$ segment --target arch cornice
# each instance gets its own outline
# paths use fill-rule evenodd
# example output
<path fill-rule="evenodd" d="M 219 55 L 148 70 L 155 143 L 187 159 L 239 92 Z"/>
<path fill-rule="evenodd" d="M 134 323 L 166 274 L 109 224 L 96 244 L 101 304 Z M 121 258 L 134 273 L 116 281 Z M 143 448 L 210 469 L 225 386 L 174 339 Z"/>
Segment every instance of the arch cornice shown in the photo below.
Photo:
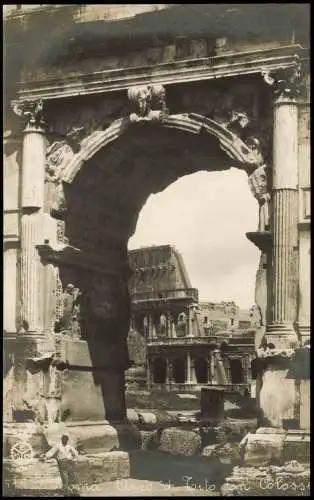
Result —
<path fill-rule="evenodd" d="M 246 144 L 234 133 L 229 130 L 226 126 L 221 124 L 216 121 L 197 114 L 191 113 L 189 114 L 181 114 L 167 115 L 162 118 L 159 115 L 150 119 L 147 118 L 142 120 L 142 124 L 149 123 L 159 127 L 172 128 L 194 134 L 206 133 L 218 139 L 221 149 L 234 161 L 250 174 L 259 166 L 263 163 L 260 153 Z M 129 117 L 125 117 L 116 120 L 106 129 L 102 131 L 95 131 L 81 142 L 80 147 L 80 151 L 67 161 L 62 171 L 60 181 L 71 184 L 78 173 L 86 162 L 92 158 L 95 154 L 112 142 L 122 136 L 128 128 L 134 126 L 132 119 Z"/>

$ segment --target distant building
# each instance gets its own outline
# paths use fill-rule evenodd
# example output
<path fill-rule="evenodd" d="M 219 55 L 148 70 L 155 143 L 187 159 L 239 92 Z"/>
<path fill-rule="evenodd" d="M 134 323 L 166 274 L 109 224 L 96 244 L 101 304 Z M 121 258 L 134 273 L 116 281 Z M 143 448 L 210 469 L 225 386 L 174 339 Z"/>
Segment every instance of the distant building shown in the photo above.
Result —
<path fill-rule="evenodd" d="M 219 331 L 225 330 L 233 332 L 239 329 L 242 330 L 250 329 L 258 327 L 260 323 L 260 316 L 256 307 L 254 306 L 249 310 L 241 309 L 232 301 L 227 302 L 223 301 L 218 303 L 208 302 L 199 302 L 201 326 L 205 336 L 212 335 Z"/>
<path fill-rule="evenodd" d="M 211 303 L 199 303 L 198 298 L 198 290 L 192 287 L 181 255 L 175 248 L 168 245 L 141 248 L 129 252 L 130 265 L 134 273 L 130 281 L 130 291 L 132 302 L 132 315 L 129 342 L 130 357 L 134 365 L 129 371 L 130 378 L 139 374 L 139 364 L 146 373 L 146 384 L 151 388 L 164 388 L 168 390 L 197 391 L 205 384 L 230 386 L 231 390 L 243 392 L 250 387 L 255 356 L 254 338 L 257 314 L 255 310 L 243 311 L 233 302 Z M 145 351 L 145 355 L 139 353 L 140 345 Z M 146 346 L 139 338 L 146 339 Z"/>

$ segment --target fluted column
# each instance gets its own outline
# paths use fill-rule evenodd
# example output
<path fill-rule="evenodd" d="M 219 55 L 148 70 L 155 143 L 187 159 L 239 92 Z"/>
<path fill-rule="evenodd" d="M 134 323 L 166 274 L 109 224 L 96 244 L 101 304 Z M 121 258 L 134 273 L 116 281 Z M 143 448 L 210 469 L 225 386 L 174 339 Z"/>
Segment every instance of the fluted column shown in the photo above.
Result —
<path fill-rule="evenodd" d="M 273 153 L 273 184 L 272 188 L 273 208 L 272 220 L 273 242 L 272 269 L 272 311 L 271 324 L 267 325 L 266 334 L 266 340 L 277 348 L 285 348 L 296 343 L 298 339 L 294 329 L 297 313 L 297 284 L 298 276 L 297 272 L 298 252 L 297 244 L 298 198 L 297 186 L 298 182 L 298 108 L 296 98 L 297 91 L 296 80 L 298 73 L 292 71 L 267 80 L 274 86 L 274 118 Z"/>
<path fill-rule="evenodd" d="M 28 122 L 24 130 L 22 166 L 22 195 L 21 206 L 22 210 L 21 223 L 21 318 L 28 333 L 39 334 L 43 332 L 43 298 L 42 267 L 36 245 L 43 243 L 44 231 L 43 217 L 44 197 L 45 163 L 46 140 L 44 133 L 43 123 L 41 119 L 42 103 L 33 103 L 31 109 L 19 108 L 20 116 L 24 115 L 28 116 Z"/>
<path fill-rule="evenodd" d="M 36 244 L 40 243 L 41 232 L 42 228 L 40 222 L 40 213 L 37 212 L 32 214 L 22 215 L 21 226 L 22 245 L 21 252 L 21 313 L 22 321 L 26 322 L 28 326 L 28 331 L 37 332 L 40 330 L 41 323 L 40 300 L 40 284 L 41 279 L 40 272 L 40 259 L 36 248 Z"/>

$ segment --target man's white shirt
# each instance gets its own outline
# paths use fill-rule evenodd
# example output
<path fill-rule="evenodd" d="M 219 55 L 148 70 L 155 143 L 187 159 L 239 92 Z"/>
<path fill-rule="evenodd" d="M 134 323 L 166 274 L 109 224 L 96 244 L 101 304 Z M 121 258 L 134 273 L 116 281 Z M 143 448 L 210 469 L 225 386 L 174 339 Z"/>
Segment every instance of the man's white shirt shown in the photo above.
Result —
<path fill-rule="evenodd" d="M 52 448 L 46 453 L 45 457 L 49 459 L 50 458 L 55 458 L 58 460 L 66 460 L 64 459 L 72 460 L 78 457 L 78 453 L 76 449 L 72 446 L 69 444 L 65 445 L 65 446 L 61 443 Z"/>

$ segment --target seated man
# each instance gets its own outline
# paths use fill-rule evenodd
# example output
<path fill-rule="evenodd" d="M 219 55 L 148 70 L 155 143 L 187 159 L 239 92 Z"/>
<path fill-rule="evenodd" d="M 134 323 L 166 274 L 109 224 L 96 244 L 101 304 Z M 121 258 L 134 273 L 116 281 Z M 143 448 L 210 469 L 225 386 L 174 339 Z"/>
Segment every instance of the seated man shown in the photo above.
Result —
<path fill-rule="evenodd" d="M 74 486 L 76 482 L 75 478 L 74 467 L 74 462 L 78 457 L 78 453 L 76 449 L 68 443 L 70 437 L 66 434 L 63 434 L 61 438 L 61 442 L 53 447 L 44 455 L 43 459 L 56 458 L 58 464 L 60 475 L 62 480 L 63 490 L 68 493 L 72 491 L 74 492 Z"/>

